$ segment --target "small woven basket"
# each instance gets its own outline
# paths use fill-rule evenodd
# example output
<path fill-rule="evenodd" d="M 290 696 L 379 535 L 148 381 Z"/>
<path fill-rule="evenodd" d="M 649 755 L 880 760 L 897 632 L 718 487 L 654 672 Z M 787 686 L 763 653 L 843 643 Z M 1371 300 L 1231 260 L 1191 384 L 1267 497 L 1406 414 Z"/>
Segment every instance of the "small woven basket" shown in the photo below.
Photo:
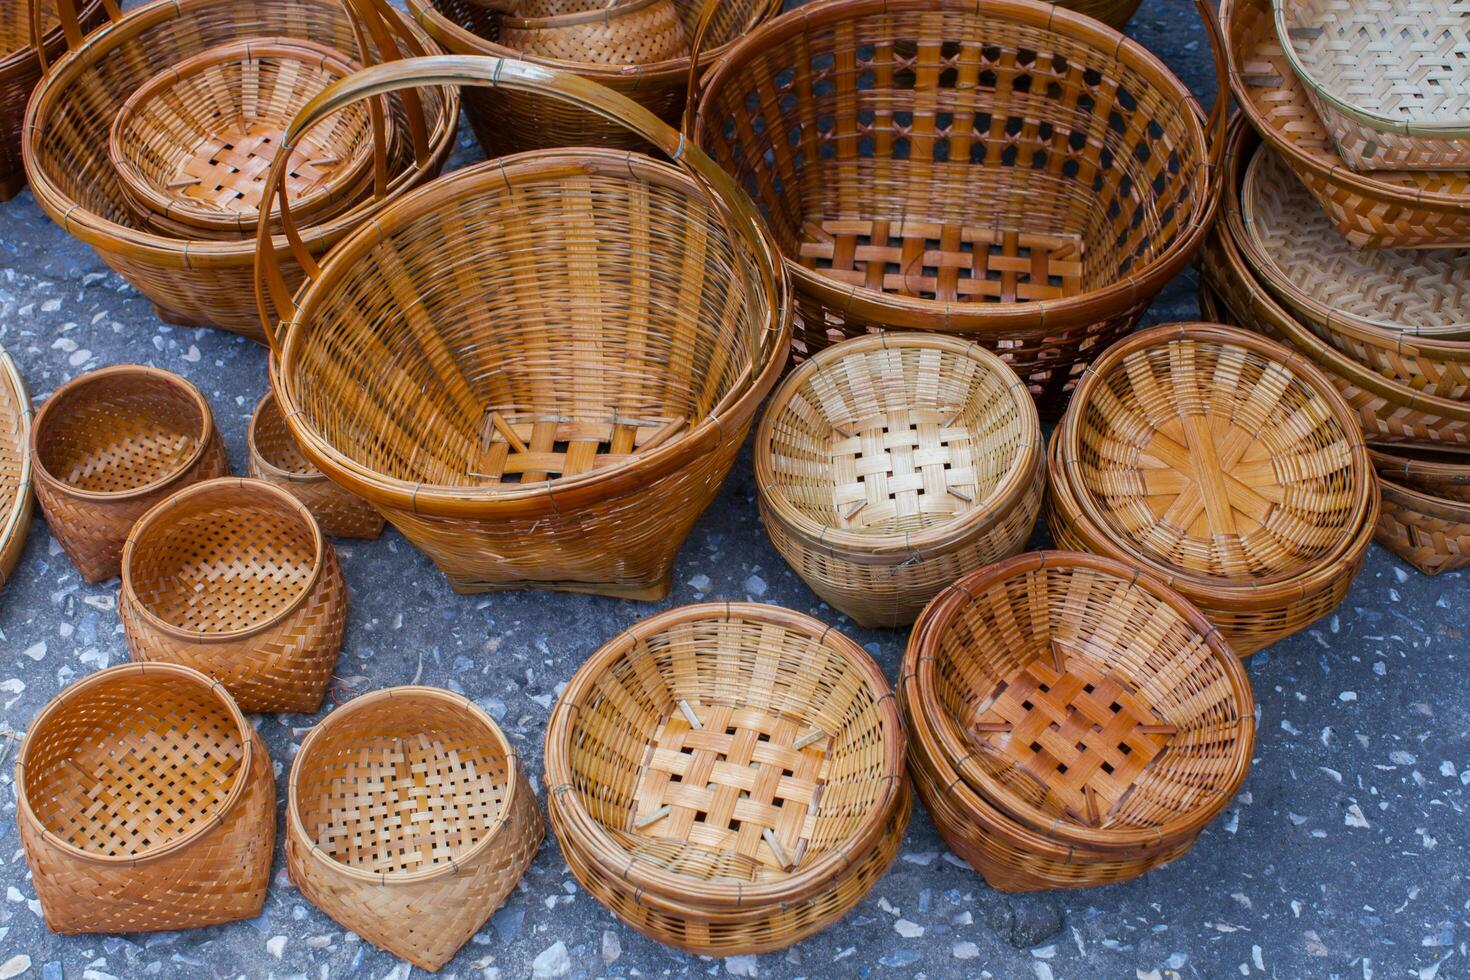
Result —
<path fill-rule="evenodd" d="M 1369 454 L 1375 468 L 1381 477 L 1434 496 L 1470 502 L 1470 455 L 1460 452 L 1445 452 L 1407 447 L 1379 447 L 1369 446 Z"/>
<path fill-rule="evenodd" d="M 264 179 L 288 123 L 303 105 L 334 81 L 362 67 L 329 47 L 299 38 L 256 38 L 240 40 L 204 51 L 146 80 L 121 106 L 109 131 L 109 156 L 135 214 L 161 234 L 234 239 L 256 232 Z M 293 191 L 293 218 L 308 225 L 332 217 L 371 194 L 374 136 L 368 106 L 362 105 L 334 116 L 298 143 L 286 178 Z"/>
<path fill-rule="evenodd" d="M 163 500 L 135 523 L 124 548 L 119 609 L 127 644 L 134 660 L 178 663 L 198 669 L 223 683 L 243 710 L 312 713 L 320 708 L 337 659 L 346 622 L 347 592 L 335 553 L 305 506 L 286 491 L 261 481 L 227 478 L 196 484 Z"/>
<path fill-rule="evenodd" d="M 0 586 L 9 581 L 24 549 L 34 510 L 34 498 L 31 486 L 33 467 L 30 446 L 33 413 L 27 388 L 13 360 L 7 351 L 0 349 Z"/>
<path fill-rule="evenodd" d="M 523 10 L 521 16 L 500 18 L 500 41 L 526 55 L 561 61 L 592 64 L 639 65 L 689 56 L 689 41 L 673 0 L 613 0 L 592 10 L 534 15 Z M 520 6 L 534 8 L 535 3 Z"/>
<path fill-rule="evenodd" d="M 548 809 L 562 849 L 580 882 L 624 921 L 650 938 L 704 955 L 752 954 L 784 948 L 836 922 L 859 902 L 894 857 L 906 824 L 908 797 L 903 774 L 904 733 L 890 689 L 879 668 L 855 643 L 818 621 L 778 607 L 728 602 L 681 607 L 647 618 L 603 646 L 576 672 L 552 712 L 545 744 Z"/>
<path fill-rule="evenodd" d="M 1470 456 L 1420 451 L 1370 449 L 1370 453 L 1380 478 L 1383 497 L 1383 510 L 1378 523 L 1376 541 L 1397 554 L 1428 575 L 1470 566 Z"/>
<path fill-rule="evenodd" d="M 120 574 L 122 549 L 134 522 L 158 502 L 188 484 L 229 474 L 226 451 L 206 399 L 193 384 L 173 373 L 140 365 L 119 365 L 88 372 L 62 385 L 40 406 L 31 429 L 32 483 L 51 532 L 87 582 L 99 582 Z"/>
<path fill-rule="evenodd" d="M 519 880 L 538 849 L 544 833 L 541 815 L 521 761 L 493 720 L 472 701 L 447 691 L 421 687 L 397 687 L 367 693 L 335 709 L 306 736 L 290 770 L 287 807 L 286 858 L 289 876 L 305 897 L 338 923 L 376 945 L 426 971 L 437 971 L 493 915 Z"/>
<path fill-rule="evenodd" d="M 1470 165 L 1470 9 L 1463 0 L 1271 0 L 1276 31 L 1287 61 L 1309 94 L 1345 163 L 1357 170 L 1466 170 Z"/>
<path fill-rule="evenodd" d="M 91 674 L 66 688 L 35 717 L 21 746 L 15 776 L 20 837 L 47 926 L 54 933 L 126 933 L 194 928 L 258 916 L 266 899 L 275 834 L 275 782 L 266 746 L 222 686 L 188 667 L 165 664 L 124 664 Z"/>
<path fill-rule="evenodd" d="M 792 372 L 771 399 L 757 432 L 754 455 L 761 516 L 776 549 L 822 599 L 866 627 L 896 627 L 911 622 L 935 594 L 962 574 L 1019 552 L 1026 544 L 1040 510 L 1045 481 L 1044 448 L 1035 406 L 1019 377 L 995 355 L 959 338 L 919 332 L 856 338 L 823 350 Z"/>
<path fill-rule="evenodd" d="M 375 539 L 381 535 L 385 522 L 381 514 L 365 501 L 334 484 L 307 460 L 292 437 L 281 415 L 273 394 L 267 391 L 253 414 L 247 431 L 248 469 L 252 478 L 275 484 L 293 495 L 307 507 L 325 534 L 335 537 Z"/>

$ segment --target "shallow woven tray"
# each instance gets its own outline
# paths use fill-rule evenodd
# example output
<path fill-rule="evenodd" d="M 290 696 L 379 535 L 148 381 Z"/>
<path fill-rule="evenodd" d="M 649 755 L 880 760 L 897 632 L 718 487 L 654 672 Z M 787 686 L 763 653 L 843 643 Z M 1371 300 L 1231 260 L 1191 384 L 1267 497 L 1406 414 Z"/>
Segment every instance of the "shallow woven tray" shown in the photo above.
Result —
<path fill-rule="evenodd" d="M 24 549 L 34 510 L 34 496 L 31 488 L 32 462 L 30 443 L 33 411 L 28 390 L 9 352 L 0 348 L 0 586 L 9 581 Z"/>
<path fill-rule="evenodd" d="M 1272 0 L 1276 29 L 1288 62 L 1309 92 L 1344 161 L 1356 169 L 1465 170 L 1470 157 L 1470 5 L 1464 0 Z"/>

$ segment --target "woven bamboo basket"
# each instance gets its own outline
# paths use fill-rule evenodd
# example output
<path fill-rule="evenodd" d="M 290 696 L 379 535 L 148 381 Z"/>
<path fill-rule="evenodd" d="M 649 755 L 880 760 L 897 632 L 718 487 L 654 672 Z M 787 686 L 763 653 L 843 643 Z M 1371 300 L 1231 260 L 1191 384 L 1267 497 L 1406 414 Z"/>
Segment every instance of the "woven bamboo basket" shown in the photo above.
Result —
<path fill-rule="evenodd" d="M 1470 500 L 1436 496 L 1400 484 L 1385 476 L 1381 476 L 1383 508 L 1377 527 L 1376 540 L 1427 575 L 1434 576 L 1446 571 L 1470 567 Z"/>
<path fill-rule="evenodd" d="M 499 19 L 500 41 L 506 46 L 528 57 L 583 64 L 639 65 L 689 57 L 689 38 L 673 0 L 614 0 L 595 9 L 539 16 L 503 16 Z"/>
<path fill-rule="evenodd" d="M 1244 331 L 1212 324 L 1171 324 L 1140 332 L 1110 348 L 1090 369 L 1053 438 L 1048 521 L 1057 543 L 1147 567 L 1203 610 L 1244 657 L 1307 626 L 1340 603 L 1362 562 L 1380 508 L 1374 475 L 1355 419 L 1326 376 L 1285 347 Z"/>
<path fill-rule="evenodd" d="M 896 627 L 910 623 L 937 592 L 965 573 L 1016 553 L 1025 546 L 1039 513 L 1045 482 L 1044 448 L 1035 406 L 1020 379 L 997 356 L 959 338 L 922 332 L 856 338 L 823 350 L 791 372 L 772 398 L 757 431 L 754 455 L 761 516 L 776 549 L 821 598 L 862 625 Z"/>
<path fill-rule="evenodd" d="M 265 744 L 221 685 L 188 667 L 166 664 L 124 664 L 96 672 L 65 688 L 35 717 L 21 746 L 14 776 L 20 837 L 47 927 L 56 934 L 127 933 L 195 928 L 258 916 L 266 899 L 275 834 L 275 781 Z"/>
<path fill-rule="evenodd" d="M 1345 163 L 1357 170 L 1466 170 L 1470 157 L 1470 15 L 1463 0 L 1272 0 L 1274 23 L 1286 60 L 1306 89 Z"/>
<path fill-rule="evenodd" d="M 1226 156 L 1226 179 L 1221 201 L 1221 217 L 1202 252 L 1201 305 L 1205 315 L 1224 322 L 1233 322 L 1282 341 L 1323 369 L 1356 415 L 1358 424 L 1371 441 L 1383 443 L 1470 448 L 1470 403 L 1420 392 L 1386 377 L 1335 349 L 1302 324 L 1259 281 L 1239 244 L 1248 237 L 1243 224 L 1239 194 L 1245 167 L 1260 142 L 1247 126 L 1238 121 L 1232 132 Z"/>
<path fill-rule="evenodd" d="M 522 763 L 498 726 L 482 709 L 463 696 L 426 687 L 396 687 L 364 694 L 335 709 L 306 736 L 290 770 L 287 807 L 286 856 L 289 878 L 311 902 L 348 930 L 427 971 L 438 971 L 499 908 L 534 857 L 544 835 L 541 815 Z"/>
<path fill-rule="evenodd" d="M 585 79 L 523 63 L 465 56 L 404 61 L 367 70 L 327 92 L 321 112 L 402 85 L 478 85 L 577 104 L 622 122 L 676 158 L 678 168 L 623 150 L 538 151 L 461 170 L 400 201 L 340 245 L 295 300 L 295 312 L 272 339 L 280 355 L 272 386 L 287 425 L 306 458 L 338 485 L 370 502 L 441 567 L 457 591 L 541 587 L 653 600 L 668 594 L 673 557 L 733 463 L 760 402 L 776 383 L 789 347 L 790 309 L 787 285 L 769 238 L 747 199 L 711 161 L 643 108 Z M 284 309 L 292 303 L 272 256 L 263 251 L 261 294 Z M 293 123 L 293 134 L 316 121 L 310 112 Z"/>
<path fill-rule="evenodd" d="M 88 372 L 62 385 L 40 406 L 31 429 L 32 484 L 52 534 L 87 582 L 96 583 L 120 574 L 123 546 L 135 521 L 161 500 L 189 484 L 228 475 L 228 459 L 207 401 L 193 384 L 173 373 L 140 365 L 119 365 Z"/>
<path fill-rule="evenodd" d="M 34 499 L 31 487 L 33 468 L 30 445 L 33 413 L 26 385 L 8 352 L 0 348 L 0 588 L 9 581 L 24 549 L 34 510 Z"/>
<path fill-rule="evenodd" d="M 303 39 L 254 37 L 208 49 L 146 80 L 121 106 L 109 130 L 109 159 L 117 172 L 126 199 L 141 222 L 163 235 L 236 239 L 255 232 L 264 177 L 284 129 L 300 108 L 330 83 L 362 67 L 331 48 Z M 372 192 L 374 143 L 372 114 L 366 106 L 356 106 L 355 111 L 339 114 L 302 141 L 293 154 L 288 180 L 297 196 L 292 217 L 309 225 L 344 211 Z M 384 115 L 378 125 L 391 125 L 392 115 Z"/>
<path fill-rule="evenodd" d="M 557 836 L 579 881 L 628 924 L 653 939 L 706 955 L 752 954 L 784 948 L 839 920 L 859 902 L 892 859 L 906 824 L 908 796 L 903 774 L 904 733 L 888 684 L 874 662 L 851 640 L 809 617 L 776 607 L 743 603 L 713 603 L 673 609 L 643 620 L 599 649 L 574 675 L 551 714 L 545 744 L 548 808 Z"/>
<path fill-rule="evenodd" d="M 99 257 L 154 304 L 161 318 L 173 324 L 220 327 L 263 342 L 253 289 L 254 240 L 221 241 L 160 235 L 141 225 L 133 212 L 107 151 L 109 129 L 121 105 L 149 78 L 199 53 L 245 36 L 285 37 L 313 41 L 367 62 L 381 60 L 383 53 L 416 55 L 435 49 L 425 34 L 380 0 L 348 0 L 352 13 L 338 0 L 154 0 L 89 36 L 41 82 L 29 107 L 25 137 L 26 168 L 39 205 L 56 223 L 98 252 Z M 305 228 L 300 234 L 310 255 L 318 258 L 374 210 L 435 175 L 454 146 L 460 102 L 453 90 L 431 89 L 392 100 L 394 144 L 385 148 L 381 167 L 375 154 L 373 192 L 366 201 L 326 223 Z M 303 275 L 293 262 L 285 273 L 297 284 Z M 57 0 L 66 7 L 77 0 Z"/>
<path fill-rule="evenodd" d="M 346 621 L 347 591 L 335 553 L 305 506 L 284 489 L 255 480 L 226 478 L 195 484 L 166 498 L 136 522 L 124 547 L 119 609 L 127 645 L 134 660 L 178 663 L 197 669 L 224 684 L 243 710 L 312 713 L 320 708 L 337 660 Z"/>
<path fill-rule="evenodd" d="M 1470 455 L 1457 452 L 1448 452 L 1399 446 L 1389 447 L 1369 446 L 1369 454 L 1375 468 L 1381 477 L 1434 496 L 1470 502 Z"/>
<path fill-rule="evenodd" d="M 385 522 L 381 514 L 365 501 L 338 487 L 308 461 L 296 444 L 284 422 L 273 394 L 268 390 L 257 406 L 247 429 L 248 467 L 250 477 L 277 485 L 289 492 L 306 506 L 325 534 L 335 537 L 375 539 L 381 535 Z"/>
<path fill-rule="evenodd" d="M 1359 248 L 1405 248 L 1470 247 L 1470 168 L 1458 171 L 1377 171 L 1359 174 L 1345 166 L 1312 101 L 1308 90 L 1295 75 L 1277 38 L 1270 0 L 1220 0 L 1220 15 L 1226 31 L 1231 89 L 1254 128 L 1278 151 L 1349 241 Z"/>
<path fill-rule="evenodd" d="M 1189 89 L 1143 48 L 1090 18 L 1031 0 L 826 0 L 790 12 L 742 38 L 707 77 L 697 111 L 696 138 L 756 199 L 769 221 L 795 286 L 798 312 L 795 351 L 798 360 L 840 339 L 886 329 L 923 329 L 957 334 L 999 352 L 1028 385 L 1043 417 L 1057 417 L 1085 364 L 1133 326 L 1161 288 L 1191 261 L 1214 211 L 1212 132 L 1223 134 L 1223 109 L 1208 126 Z M 1201 3 L 1212 39 L 1219 39 L 1213 11 Z"/>

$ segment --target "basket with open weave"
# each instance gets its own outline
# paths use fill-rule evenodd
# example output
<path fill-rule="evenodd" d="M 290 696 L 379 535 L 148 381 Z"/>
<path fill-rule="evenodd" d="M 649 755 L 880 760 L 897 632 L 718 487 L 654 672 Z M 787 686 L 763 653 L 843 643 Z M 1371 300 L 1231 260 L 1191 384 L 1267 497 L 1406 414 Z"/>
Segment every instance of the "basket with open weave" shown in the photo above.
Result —
<path fill-rule="evenodd" d="M 707 956 L 754 954 L 786 947 L 836 922 L 860 901 L 896 856 L 910 812 L 903 762 L 905 738 L 890 688 L 876 664 L 853 641 L 809 617 L 776 607 L 746 603 L 713 603 L 676 608 L 641 621 L 603 646 L 576 672 L 552 711 L 545 747 L 548 811 L 563 851 L 579 882 L 628 924 L 650 938 Z"/>
<path fill-rule="evenodd" d="M 17 757 L 15 779 L 20 837 L 47 927 L 54 933 L 126 933 L 194 928 L 256 917 L 264 906 L 275 839 L 275 780 L 265 744 L 221 685 L 188 667 L 169 664 L 124 664 L 93 673 L 64 688 L 32 721 Z"/>

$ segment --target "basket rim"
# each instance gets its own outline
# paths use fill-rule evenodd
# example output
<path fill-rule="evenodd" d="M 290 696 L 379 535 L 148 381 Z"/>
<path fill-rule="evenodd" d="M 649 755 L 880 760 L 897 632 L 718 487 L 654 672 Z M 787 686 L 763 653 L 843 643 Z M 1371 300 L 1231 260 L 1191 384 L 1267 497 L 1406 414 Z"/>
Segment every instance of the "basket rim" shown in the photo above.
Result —
<path fill-rule="evenodd" d="M 766 334 L 776 332 L 763 365 L 755 361 L 762 351 L 750 350 L 752 365 L 699 423 L 687 428 L 646 454 L 635 455 L 617 465 L 532 484 L 454 486 L 402 480 L 362 465 L 334 447 L 307 422 L 295 399 L 294 359 L 304 342 L 300 324 L 310 321 L 321 298 L 337 285 L 332 272 L 347 267 L 386 238 L 401 214 L 441 208 L 488 186 L 500 187 L 521 173 L 591 173 L 600 168 L 613 176 L 641 176 L 665 181 L 707 197 L 703 189 L 673 165 L 633 151 L 590 148 L 552 148 L 508 155 L 462 168 L 406 193 L 371 221 L 364 222 L 336 245 L 319 278 L 309 281 L 295 297 L 295 313 L 281 324 L 286 337 L 279 357 L 270 358 L 271 386 L 286 424 L 309 460 L 336 484 L 376 505 L 432 515 L 484 517 L 492 513 L 554 513 L 585 501 L 630 493 L 676 470 L 701 455 L 752 416 L 780 376 L 789 352 L 793 316 L 780 265 L 773 269 L 778 295 L 768 298 L 766 321 L 759 329 Z M 763 252 L 754 241 L 747 243 L 758 264 Z"/>
<path fill-rule="evenodd" d="M 80 678 L 58 692 L 31 721 L 17 755 L 15 766 L 15 786 L 18 812 L 31 821 L 44 840 L 73 858 L 99 864 L 130 867 L 164 858 L 188 846 L 219 827 L 247 790 L 251 768 L 255 763 L 255 732 L 234 699 L 220 682 L 190 667 L 168 662 L 152 661 L 117 664 Z M 131 674 L 145 675 L 154 674 L 172 675 L 175 679 L 205 688 L 226 708 L 236 726 L 236 735 L 242 745 L 241 761 L 230 789 L 211 817 L 185 833 L 136 855 L 102 855 L 82 849 L 61 838 L 42 822 L 33 809 L 27 795 L 23 770 L 33 734 L 61 707 L 89 689 L 111 683 L 116 678 Z"/>
<path fill-rule="evenodd" d="M 1442 458 L 1409 455 L 1417 449 L 1422 453 L 1428 448 L 1389 444 L 1381 446 L 1370 443 L 1368 447 L 1369 455 L 1381 480 L 1386 477 L 1415 479 L 1452 485 L 1470 485 L 1470 455 L 1459 455 L 1460 462 L 1450 461 L 1455 451 L 1448 446 L 1439 454 Z"/>
<path fill-rule="evenodd" d="M 1407 486 L 1391 478 L 1379 475 L 1385 502 L 1426 517 L 1464 524 L 1470 524 L 1470 502 L 1437 496 L 1416 488 Z"/>
<path fill-rule="evenodd" d="M 604 7 L 555 15 L 532 17 L 501 16 L 499 20 L 502 25 L 528 30 L 560 28 L 601 21 L 610 22 L 614 16 L 630 13 L 643 9 L 660 0 L 623 0 L 619 3 L 615 1 Z"/>
<path fill-rule="evenodd" d="M 1119 547 L 1133 560 L 1163 575 L 1166 582 L 1186 581 L 1205 588 L 1241 594 L 1267 594 L 1310 578 L 1322 566 L 1333 564 L 1349 550 L 1373 510 L 1373 473 L 1359 422 L 1328 377 L 1304 355 L 1277 342 L 1237 327 L 1200 321 L 1184 321 L 1140 330 L 1115 343 L 1086 367 L 1076 386 L 1069 409 L 1055 430 L 1051 456 L 1055 464 L 1053 475 L 1066 485 L 1071 500 L 1094 530 L 1113 531 L 1092 494 L 1085 492 L 1076 473 L 1080 451 L 1079 420 L 1083 405 L 1088 404 L 1093 391 L 1128 355 L 1177 341 L 1200 341 L 1244 348 L 1274 363 L 1308 386 L 1327 405 L 1348 445 L 1353 471 L 1354 509 L 1351 518 L 1338 529 L 1336 544 L 1323 554 L 1286 571 L 1247 578 L 1229 578 L 1170 564 L 1128 543 Z"/>
<path fill-rule="evenodd" d="M 31 68 L 35 59 L 35 47 L 28 41 L 21 46 L 7 51 L 0 51 L 0 80 L 9 83 L 11 74 L 19 74 L 20 70 Z M 64 42 L 64 29 L 59 21 L 42 36 L 42 46 L 49 52 Z M 97 14 L 103 0 L 87 0 L 78 11 L 78 21 L 85 33 L 88 22 Z M 13 7 L 23 17 L 29 15 L 29 3 L 5 4 L 7 8 Z"/>
<path fill-rule="evenodd" d="M 247 426 L 246 436 L 247 448 L 250 460 L 259 470 L 272 478 L 295 484 L 315 484 L 329 482 L 325 474 L 313 467 L 313 472 L 305 473 L 285 469 L 270 461 L 259 448 L 256 434 L 259 421 L 263 412 L 274 410 L 280 415 L 279 407 L 275 400 L 274 391 L 269 387 L 258 402 Z M 280 423 L 285 427 L 285 421 L 283 416 Z M 291 431 L 286 426 L 288 437 Z"/>
<path fill-rule="evenodd" d="M 1196 204 L 1191 225 L 1179 233 L 1169 247 L 1140 268 L 1100 288 L 1072 297 L 1004 303 L 964 303 L 903 296 L 856 285 L 842 285 L 805 267 L 781 251 L 782 260 L 798 290 L 831 307 L 896 326 L 948 333 L 994 332 L 1003 329 L 1049 331 L 1103 320 L 1122 310 L 1148 301 L 1189 263 L 1213 221 L 1218 195 L 1209 192 L 1213 179 L 1205 112 L 1195 94 L 1154 54 L 1137 41 L 1093 18 L 1042 0 L 816 0 L 764 22 L 737 40 L 701 82 L 693 130 L 695 144 L 705 146 L 713 93 L 748 60 L 766 55 L 773 41 L 803 34 L 813 27 L 910 10 L 924 11 L 951 10 L 1009 19 L 1087 43 L 1129 65 L 1187 109 L 1181 113 L 1200 161 L 1191 198 Z"/>
<path fill-rule="evenodd" d="M 886 555 L 898 559 L 922 555 L 922 548 L 944 548 L 999 521 L 1029 487 L 1045 453 L 1038 411 L 1026 385 L 1000 357 L 974 342 L 949 335 L 920 332 L 883 332 L 848 339 L 819 351 L 791 371 L 768 400 L 757 429 L 753 449 L 754 470 L 759 497 L 791 532 L 819 548 L 853 551 L 863 556 Z M 822 524 L 793 504 L 772 469 L 772 439 L 781 415 L 804 384 L 828 366 L 846 357 L 889 348 L 938 350 L 968 357 L 1004 382 L 1014 401 L 1023 431 L 1024 445 L 990 493 L 959 516 L 917 533 L 899 532 L 866 533 Z"/>
<path fill-rule="evenodd" d="M 521 793 L 524 773 L 522 760 L 502 730 L 486 711 L 468 697 L 444 689 L 418 685 L 401 685 L 367 692 L 335 707 L 313 726 L 301 743 L 291 765 L 287 783 L 287 817 L 290 833 L 304 844 L 304 852 L 326 865 L 334 873 L 360 882 L 383 885 L 417 884 L 449 875 L 456 875 L 493 847 L 512 815 L 517 793 Z M 299 808 L 302 768 L 315 742 L 336 722 L 380 701 L 390 701 L 396 698 L 425 700 L 466 712 L 485 727 L 507 761 L 506 794 L 497 817 L 485 830 L 481 838 L 473 843 L 460 855 L 446 862 L 410 872 L 376 873 L 340 862 L 325 853 L 312 835 L 307 832 Z"/>
<path fill-rule="evenodd" d="M 174 238 L 110 220 L 69 197 L 53 182 L 46 168 L 36 163 L 35 134 L 43 132 L 53 105 L 64 100 L 96 62 L 101 62 L 138 33 L 174 18 L 188 18 L 195 9 L 235 5 L 233 0 L 152 0 L 139 7 L 128 9 L 121 20 L 107 24 L 88 34 L 80 47 L 65 54 L 37 84 L 26 109 L 22 149 L 30 186 L 40 208 L 65 231 L 94 248 L 147 259 L 164 267 L 194 270 L 254 266 L 257 243 L 254 235 L 235 241 L 205 238 Z M 382 200 L 368 199 L 356 207 L 325 222 L 300 230 L 303 243 L 314 250 L 337 242 L 376 211 L 396 200 L 405 190 L 427 182 L 425 177 L 445 162 L 457 142 L 460 96 L 456 88 L 440 89 L 442 109 L 428 131 L 429 152 L 423 164 L 407 165 L 390 183 Z M 400 17 L 405 29 L 412 31 L 420 44 L 430 40 L 418 25 Z M 284 233 L 275 233 L 272 244 L 282 253 L 291 247 Z M 325 9 L 338 9 L 327 0 L 300 0 Z"/>
<path fill-rule="evenodd" d="M 115 364 L 82 373 L 59 386 L 44 400 L 32 419 L 28 450 L 34 461 L 33 476 L 53 491 L 72 498 L 102 503 L 118 503 L 148 496 L 186 477 L 209 448 L 212 438 L 217 434 L 211 407 L 202 392 L 189 380 L 168 370 L 140 364 Z M 58 478 L 48 470 L 36 443 L 50 412 L 57 406 L 65 407 L 65 401 L 93 383 L 124 375 L 152 378 L 180 390 L 193 400 L 200 414 L 200 430 L 190 456 L 173 471 L 144 485 L 117 492 L 84 490 Z"/>
<path fill-rule="evenodd" d="M 235 642 L 258 635 L 280 624 L 292 615 L 305 603 L 320 581 L 327 562 L 327 543 L 319 524 L 300 500 L 283 488 L 266 481 L 245 477 L 227 476 L 192 484 L 160 500 L 133 524 L 124 543 L 121 561 L 121 587 L 124 600 L 154 629 L 180 640 L 195 644 L 221 644 Z M 226 489 L 266 495 L 295 513 L 310 530 L 314 545 L 313 563 L 309 576 L 296 595 L 280 609 L 268 617 L 248 626 L 226 632 L 208 633 L 188 629 L 163 619 L 137 593 L 132 567 L 135 551 L 146 536 L 155 531 L 154 525 L 166 526 L 175 509 L 199 497 L 207 496 Z"/>
<path fill-rule="evenodd" d="M 911 684 L 918 693 L 911 716 L 925 715 L 925 728 L 935 737 L 947 763 L 966 779 L 975 778 L 972 788 L 1002 813 L 1046 837 L 1102 850 L 1164 847 L 1180 839 L 1195 835 L 1227 805 L 1249 771 L 1254 745 L 1254 694 L 1242 663 L 1223 635 L 1192 602 L 1145 568 L 1095 554 L 1050 550 L 1025 553 L 964 575 L 930 601 L 911 634 L 903 662 L 900 688 Z M 1150 829 L 1085 828 L 1069 823 L 1014 796 L 982 766 L 965 765 L 976 754 L 959 736 L 953 721 L 940 707 L 934 686 L 937 642 L 958 613 L 983 590 L 1027 573 L 1048 568 L 1087 568 L 1129 583 L 1129 588 L 1142 588 L 1173 609 L 1203 639 L 1235 692 L 1243 736 L 1236 743 L 1228 789 L 1209 805 Z"/>
<path fill-rule="evenodd" d="M 1416 121 L 1398 118 L 1357 105 L 1335 91 L 1325 82 L 1318 79 L 1301 59 L 1295 44 L 1290 43 L 1290 33 L 1285 0 L 1271 0 L 1275 25 L 1284 55 L 1297 78 L 1316 96 L 1326 102 L 1331 109 L 1377 131 L 1415 137 L 1434 138 L 1453 138 L 1470 137 L 1470 122 L 1455 120 L 1430 120 Z"/>
<path fill-rule="evenodd" d="M 635 622 L 602 644 L 574 673 L 551 711 L 543 742 L 547 798 L 555 797 L 566 821 L 565 846 L 571 846 L 642 893 L 651 893 L 680 902 L 695 901 L 710 911 L 797 901 L 819 892 L 834 877 L 840 875 L 875 843 L 890 809 L 904 792 L 906 736 L 891 686 L 871 656 L 842 632 L 808 615 L 782 607 L 749 602 L 722 601 L 673 607 Z M 573 731 L 571 718 L 586 697 L 596 693 L 597 680 L 633 646 L 676 625 L 705 621 L 749 621 L 790 628 L 837 653 L 869 684 L 886 736 L 881 743 L 887 770 L 881 797 L 865 814 L 844 845 L 829 849 L 808 865 L 778 881 L 753 883 L 699 879 L 643 866 L 614 841 L 603 826 L 587 811 L 573 785 L 568 750 Z"/>
<path fill-rule="evenodd" d="M 0 346 L 0 397 L 12 400 L 18 409 L 19 429 L 17 436 L 17 448 L 20 459 L 17 488 L 6 519 L 0 530 L 0 554 L 8 551 L 13 544 L 24 539 L 28 532 L 32 516 L 32 509 L 29 505 L 34 469 L 31 441 L 34 413 L 27 386 L 8 350 Z M 0 585 L 10 577 L 0 568 Z"/>

